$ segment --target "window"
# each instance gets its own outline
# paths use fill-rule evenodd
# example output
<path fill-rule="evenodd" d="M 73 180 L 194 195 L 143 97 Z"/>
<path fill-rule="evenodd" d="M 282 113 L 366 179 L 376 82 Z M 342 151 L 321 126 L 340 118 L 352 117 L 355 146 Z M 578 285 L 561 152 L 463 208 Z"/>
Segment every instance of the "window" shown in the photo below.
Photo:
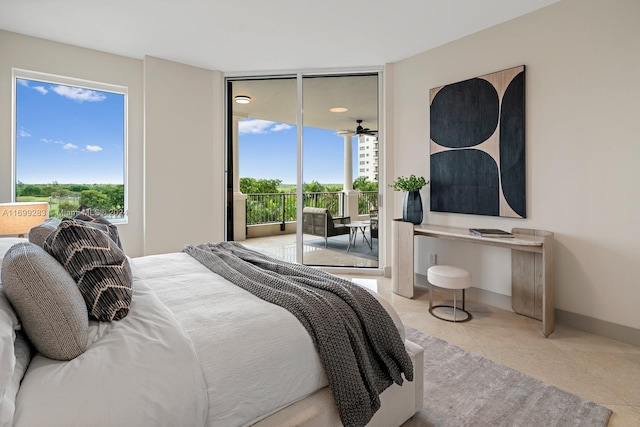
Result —
<path fill-rule="evenodd" d="M 16 201 L 48 201 L 50 205 L 50 215 L 61 218 L 72 215 L 82 204 L 111 220 L 125 220 L 127 216 L 126 205 L 126 181 L 127 89 L 123 87 L 83 81 L 14 69 L 14 133 L 15 137 L 14 166 L 14 192 Z"/>

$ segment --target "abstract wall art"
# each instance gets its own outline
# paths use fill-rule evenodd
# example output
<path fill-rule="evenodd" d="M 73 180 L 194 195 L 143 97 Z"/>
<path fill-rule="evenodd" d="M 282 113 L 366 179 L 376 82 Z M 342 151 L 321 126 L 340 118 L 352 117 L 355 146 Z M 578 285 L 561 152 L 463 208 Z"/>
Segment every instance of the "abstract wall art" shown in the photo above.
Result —
<path fill-rule="evenodd" d="M 431 89 L 430 95 L 430 211 L 526 218 L 525 177 L 525 69 L 524 65 Z"/>

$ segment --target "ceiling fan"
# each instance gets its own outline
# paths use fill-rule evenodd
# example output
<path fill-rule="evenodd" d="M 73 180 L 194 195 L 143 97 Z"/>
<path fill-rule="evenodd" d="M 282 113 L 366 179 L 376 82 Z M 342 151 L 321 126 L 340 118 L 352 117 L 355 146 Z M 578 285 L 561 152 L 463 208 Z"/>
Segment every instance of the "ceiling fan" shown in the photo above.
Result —
<path fill-rule="evenodd" d="M 363 120 L 359 119 L 357 121 L 356 119 L 357 125 L 354 135 L 363 135 L 376 136 L 378 132 L 377 130 L 372 130 L 368 128 L 364 128 L 362 125 Z"/>

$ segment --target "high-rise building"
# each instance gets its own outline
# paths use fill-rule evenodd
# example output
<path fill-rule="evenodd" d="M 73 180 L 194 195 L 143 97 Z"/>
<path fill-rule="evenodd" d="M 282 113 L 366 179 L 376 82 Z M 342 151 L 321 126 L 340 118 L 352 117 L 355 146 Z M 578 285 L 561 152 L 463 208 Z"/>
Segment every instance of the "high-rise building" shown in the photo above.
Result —
<path fill-rule="evenodd" d="M 357 135 L 358 141 L 357 148 L 358 146 L 358 177 L 365 176 L 372 182 L 378 182 L 379 168 L 378 160 L 379 158 L 379 145 L 377 136 L 367 135 Z"/>

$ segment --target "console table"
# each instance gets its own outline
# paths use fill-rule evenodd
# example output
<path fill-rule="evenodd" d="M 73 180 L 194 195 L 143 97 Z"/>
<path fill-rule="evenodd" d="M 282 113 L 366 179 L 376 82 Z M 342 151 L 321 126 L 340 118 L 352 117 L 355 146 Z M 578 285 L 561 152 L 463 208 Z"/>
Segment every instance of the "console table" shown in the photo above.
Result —
<path fill-rule="evenodd" d="M 506 248 L 511 250 L 512 290 L 512 307 L 514 312 L 542 321 L 542 334 L 547 337 L 554 331 L 553 272 L 553 254 L 554 236 L 552 232 L 522 228 L 512 228 L 513 238 L 493 238 L 470 235 L 468 229 L 464 228 L 423 224 L 418 226 L 395 218 L 392 222 L 392 292 L 408 298 L 413 298 L 414 288 L 414 236 L 423 236 Z"/>

